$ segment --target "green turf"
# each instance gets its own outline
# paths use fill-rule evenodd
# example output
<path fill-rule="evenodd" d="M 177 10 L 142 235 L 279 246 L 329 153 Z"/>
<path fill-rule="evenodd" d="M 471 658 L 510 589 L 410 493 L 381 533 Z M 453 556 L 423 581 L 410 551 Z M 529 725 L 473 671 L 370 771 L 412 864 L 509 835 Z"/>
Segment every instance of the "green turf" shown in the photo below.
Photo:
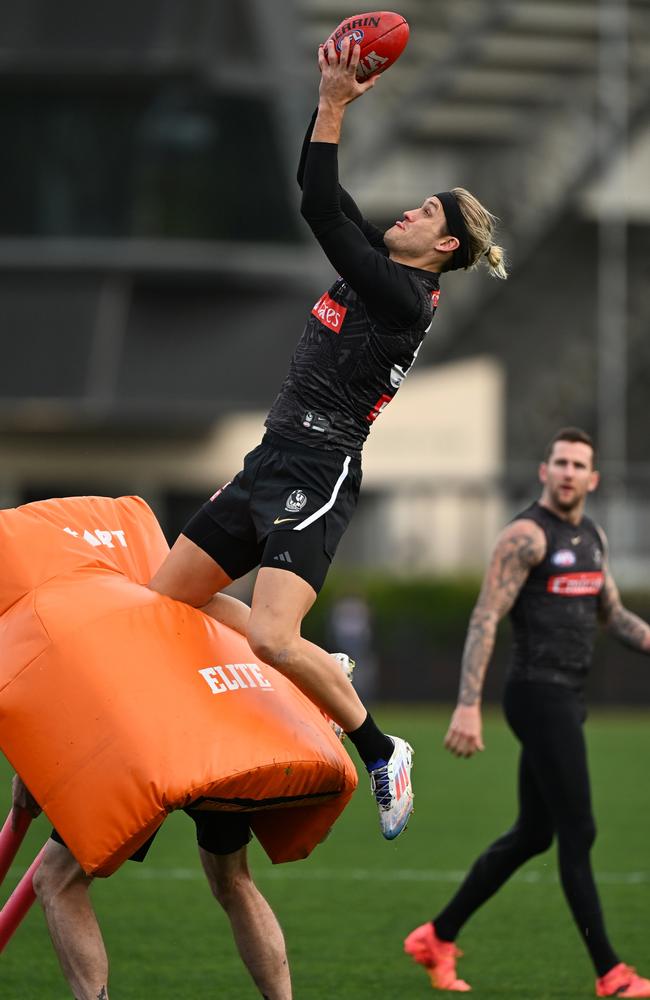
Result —
<path fill-rule="evenodd" d="M 417 811 L 406 834 L 393 844 L 382 841 L 365 779 L 328 840 L 305 862 L 273 868 L 256 847 L 250 852 L 256 880 L 278 914 L 286 935 L 296 1000 L 397 1000 L 432 996 L 425 974 L 402 954 L 402 939 L 411 928 L 433 915 L 454 889 L 458 875 L 487 843 L 506 828 L 514 816 L 515 745 L 497 713 L 486 718 L 486 753 L 471 761 L 457 761 L 440 748 L 449 713 L 445 710 L 376 707 L 378 722 L 410 739 L 417 750 L 415 779 Z M 144 865 L 127 864 L 111 879 L 95 883 L 93 895 L 111 957 L 111 1000 L 141 1000 L 151 998 L 248 1000 L 257 996 L 234 951 L 227 921 L 210 896 L 197 864 L 191 820 L 178 814 L 167 821 Z M 533 861 L 466 926 L 460 941 L 466 953 L 460 971 L 473 985 L 476 998 L 520 998 L 570 1000 L 593 996 L 593 974 L 557 883 L 554 849 Z M 609 931 L 622 957 L 650 971 L 647 928 L 650 915 L 650 782 L 650 717 L 649 713 L 594 713 L 587 726 L 599 833 L 594 855 Z M 68 996 L 38 908 L 34 907 L 0 959 L 0 996 L 5 1000 L 58 1000 Z M 10 888 L 49 832 L 46 819 L 35 821 L 4 889 Z M 3 759 L 1 775 L 3 817 L 8 809 L 10 771 Z"/>

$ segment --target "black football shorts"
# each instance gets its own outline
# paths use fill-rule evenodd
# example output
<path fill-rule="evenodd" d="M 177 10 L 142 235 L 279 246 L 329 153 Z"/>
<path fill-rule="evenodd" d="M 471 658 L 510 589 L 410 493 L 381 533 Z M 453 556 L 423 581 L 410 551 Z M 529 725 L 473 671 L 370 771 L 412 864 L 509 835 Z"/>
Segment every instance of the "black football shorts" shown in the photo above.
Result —
<path fill-rule="evenodd" d="M 300 576 L 318 593 L 324 581 L 341 538 L 356 507 L 361 483 L 361 462 L 341 453 L 318 450 L 267 432 L 260 445 L 245 457 L 243 470 L 230 482 L 221 487 L 200 509 L 183 529 L 183 534 L 209 554 L 232 580 L 238 579 L 258 565 L 287 570 Z"/>
<path fill-rule="evenodd" d="M 253 836 L 249 823 L 250 813 L 192 809 L 191 806 L 183 810 L 194 820 L 196 827 L 196 837 L 198 845 L 210 854 L 225 855 L 236 852 L 248 844 Z M 157 830 L 128 860 L 139 862 L 143 862 L 158 832 Z M 54 828 L 51 833 L 51 838 L 63 846 L 67 846 L 58 832 Z"/>

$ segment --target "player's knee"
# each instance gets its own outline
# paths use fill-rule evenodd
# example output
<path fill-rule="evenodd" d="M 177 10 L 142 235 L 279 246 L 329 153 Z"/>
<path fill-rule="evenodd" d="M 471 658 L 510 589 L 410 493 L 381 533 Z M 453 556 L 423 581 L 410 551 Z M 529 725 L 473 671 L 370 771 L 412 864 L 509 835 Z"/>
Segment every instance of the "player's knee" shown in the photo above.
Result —
<path fill-rule="evenodd" d="M 528 853 L 530 857 L 545 853 L 551 847 L 553 840 L 553 830 L 550 828 L 540 828 L 529 832 L 527 838 Z"/>
<path fill-rule="evenodd" d="M 553 827 L 540 826 L 516 825 L 502 838 L 503 846 L 514 850 L 520 857 L 522 862 L 534 856 L 544 853 L 551 847 L 553 840 Z"/>
<path fill-rule="evenodd" d="M 44 860 L 38 867 L 33 875 L 32 884 L 36 897 L 42 906 L 46 906 L 53 894 L 53 882 L 50 873 L 47 868 Z"/>
<path fill-rule="evenodd" d="M 214 896 L 224 910 L 229 911 L 238 906 L 248 896 L 255 891 L 255 887 L 249 874 L 242 872 L 224 874 L 216 873 L 210 880 L 210 886 Z"/>
<path fill-rule="evenodd" d="M 35 871 L 32 882 L 35 894 L 41 905 L 45 908 L 56 897 L 80 883 L 88 885 L 90 880 L 86 877 L 77 863 L 71 855 L 67 858 L 54 858 L 46 853 L 41 863 Z"/>
<path fill-rule="evenodd" d="M 252 650 L 255 655 L 281 672 L 290 672 L 291 668 L 292 656 L 293 635 L 281 627 L 258 623 L 251 615 L 247 632 L 247 639 Z"/>
<path fill-rule="evenodd" d="M 247 635 L 248 642 L 255 656 L 267 663 L 273 666 L 281 650 L 281 646 L 276 640 L 274 636 L 265 632 L 257 627 L 253 624 L 249 624 Z"/>
<path fill-rule="evenodd" d="M 586 817 L 579 820 L 575 819 L 562 825 L 558 831 L 558 839 L 562 858 L 571 864 L 575 864 L 588 855 L 596 839 L 597 832 L 595 823 L 592 817 Z"/>
<path fill-rule="evenodd" d="M 590 816 L 577 825 L 577 834 L 578 838 L 581 842 L 583 849 L 590 850 L 595 842 L 597 834 L 597 829 L 594 819 Z"/>

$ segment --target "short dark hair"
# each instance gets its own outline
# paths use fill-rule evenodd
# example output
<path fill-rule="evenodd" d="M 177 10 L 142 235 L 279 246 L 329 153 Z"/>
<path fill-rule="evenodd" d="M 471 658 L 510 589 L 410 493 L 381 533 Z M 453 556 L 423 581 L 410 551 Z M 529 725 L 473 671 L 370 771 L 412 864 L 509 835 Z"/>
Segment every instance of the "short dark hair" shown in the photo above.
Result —
<path fill-rule="evenodd" d="M 592 437 L 585 431 L 577 427 L 568 426 L 559 430 L 550 441 L 546 449 L 545 457 L 545 461 L 548 462 L 551 456 L 555 443 L 562 441 L 583 443 L 589 446 L 592 451 L 592 467 L 596 468 L 596 448 Z"/>

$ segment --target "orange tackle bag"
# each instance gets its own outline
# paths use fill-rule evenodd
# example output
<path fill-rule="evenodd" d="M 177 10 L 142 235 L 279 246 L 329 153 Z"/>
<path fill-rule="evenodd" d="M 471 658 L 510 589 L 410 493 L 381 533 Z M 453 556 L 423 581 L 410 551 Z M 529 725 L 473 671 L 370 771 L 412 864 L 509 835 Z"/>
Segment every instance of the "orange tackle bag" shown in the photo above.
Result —
<path fill-rule="evenodd" d="M 0 512 L 0 747 L 88 875 L 109 875 L 150 837 L 170 811 L 194 803 L 199 807 L 251 811 L 251 826 L 273 863 L 302 859 L 321 841 L 350 798 L 358 780 L 352 762 L 320 712 L 290 681 L 254 656 L 244 638 L 189 606 L 152 592 L 145 586 L 169 550 L 152 510 L 139 498 L 76 497 L 38 502 Z"/>

